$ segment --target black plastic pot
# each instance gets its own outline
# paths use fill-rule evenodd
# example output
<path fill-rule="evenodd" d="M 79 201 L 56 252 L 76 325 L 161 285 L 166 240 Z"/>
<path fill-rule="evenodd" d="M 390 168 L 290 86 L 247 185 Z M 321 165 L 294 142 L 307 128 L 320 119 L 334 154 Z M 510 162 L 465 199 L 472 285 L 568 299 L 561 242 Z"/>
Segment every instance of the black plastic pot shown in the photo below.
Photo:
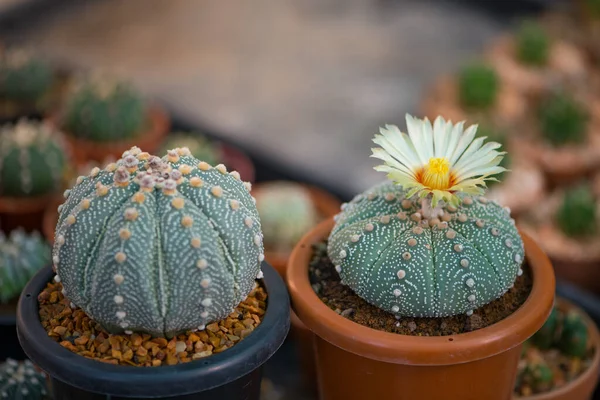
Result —
<path fill-rule="evenodd" d="M 50 267 L 43 269 L 26 286 L 19 302 L 17 313 L 17 330 L 19 339 L 26 354 L 32 361 L 49 375 L 51 382 L 51 390 L 55 399 L 68 400 L 161 399 L 200 400 L 204 399 L 243 400 L 259 400 L 262 375 L 262 365 L 278 350 L 288 333 L 290 321 L 288 293 L 282 279 L 270 265 L 263 262 L 264 284 L 268 293 L 267 308 L 263 321 L 249 336 L 228 350 L 203 359 L 175 366 L 148 367 L 135 367 L 107 364 L 80 356 L 64 348 L 50 338 L 39 322 L 37 296 L 53 275 Z"/>

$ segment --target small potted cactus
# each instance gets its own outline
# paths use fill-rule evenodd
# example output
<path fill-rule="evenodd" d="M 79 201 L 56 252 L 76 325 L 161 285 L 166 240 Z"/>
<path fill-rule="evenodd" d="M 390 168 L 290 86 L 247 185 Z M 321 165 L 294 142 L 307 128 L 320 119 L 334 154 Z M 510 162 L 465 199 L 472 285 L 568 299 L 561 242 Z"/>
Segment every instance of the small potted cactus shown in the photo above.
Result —
<path fill-rule="evenodd" d="M 49 400 L 48 391 L 46 385 L 46 378 L 45 374 L 37 369 L 29 360 L 17 361 L 13 359 L 8 359 L 0 365 L 0 396 L 2 399 L 29 400 Z"/>
<path fill-rule="evenodd" d="M 41 229 L 41 218 L 45 208 L 64 188 L 64 177 L 69 164 L 69 152 L 59 133 L 49 123 L 23 119 L 16 123 L 8 123 L 0 128 L 0 221 L 2 229 L 6 232 L 20 226 L 28 230 Z"/>
<path fill-rule="evenodd" d="M 342 206 L 342 211 L 334 218 L 320 223 L 298 243 L 291 255 L 287 273 L 287 280 L 295 313 L 314 332 L 319 390 L 322 399 L 363 398 L 386 398 L 397 389 L 401 398 L 464 398 L 502 400 L 511 397 L 522 343 L 540 329 L 553 307 L 555 283 L 551 264 L 540 248 L 527 236 L 519 232 L 506 209 L 483 196 L 486 181 L 504 170 L 499 164 L 504 154 L 498 151 L 499 144 L 475 137 L 477 126 L 464 129 L 464 123 L 453 124 L 440 117 L 433 123 L 407 116 L 408 134 L 388 124 L 374 140 L 373 157 L 384 161 L 376 169 L 387 173 L 389 180 L 375 186 Z"/>
<path fill-rule="evenodd" d="M 556 304 L 546 322 L 538 332 L 524 344 L 515 387 L 515 399 L 528 400 L 586 400 L 590 399 L 598 381 L 600 365 L 600 335 L 596 326 L 585 312 L 563 298 L 557 298 Z"/>
<path fill-rule="evenodd" d="M 163 143 L 161 152 L 165 152 L 169 149 L 187 147 L 195 158 L 199 159 L 206 162 L 211 165 L 217 165 L 222 163 L 239 172 L 242 179 L 249 182 L 253 183 L 255 178 L 255 173 L 253 163 L 246 155 L 236 148 L 221 142 L 211 140 L 200 133 L 196 132 L 172 132 L 168 135 Z"/>
<path fill-rule="evenodd" d="M 77 78 L 63 108 L 51 117 L 65 134 L 74 153 L 77 164 L 84 165 L 91 161 L 101 162 L 110 157 L 118 158 L 126 150 L 136 143 L 151 151 L 157 150 L 162 139 L 169 129 L 169 119 L 166 113 L 160 106 L 148 102 L 128 83 L 103 74 L 95 73 Z"/>
<path fill-rule="evenodd" d="M 260 220 L 247 182 L 221 164 L 214 167 L 193 157 L 187 148 L 172 149 L 161 159 L 135 147 L 126 151 L 118 161 L 103 168 L 94 168 L 65 193 L 65 202 L 60 207 L 52 258 L 53 266 L 40 271 L 25 288 L 18 307 L 17 331 L 24 351 L 34 363 L 49 374 L 54 398 L 95 398 L 100 395 L 121 398 L 232 398 L 259 399 L 261 366 L 281 345 L 289 329 L 289 302 L 283 281 L 273 269 L 265 263 Z"/>

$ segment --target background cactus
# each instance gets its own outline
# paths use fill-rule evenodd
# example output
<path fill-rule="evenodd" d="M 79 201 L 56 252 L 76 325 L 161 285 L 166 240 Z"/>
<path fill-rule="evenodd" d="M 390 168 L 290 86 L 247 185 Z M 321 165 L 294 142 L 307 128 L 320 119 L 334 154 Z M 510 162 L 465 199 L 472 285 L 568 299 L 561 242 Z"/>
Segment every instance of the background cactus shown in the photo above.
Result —
<path fill-rule="evenodd" d="M 491 107 L 495 102 L 498 94 L 499 86 L 499 80 L 496 71 L 491 67 L 482 63 L 467 66 L 459 73 L 459 93 L 460 101 L 464 107 L 479 109 L 483 109 Z"/>
<path fill-rule="evenodd" d="M 195 158 L 207 162 L 208 164 L 215 165 L 222 161 L 222 153 L 221 146 L 215 142 L 198 133 L 190 132 L 173 132 L 168 135 L 166 140 L 162 147 L 161 152 L 165 153 L 170 149 L 187 147 Z"/>
<path fill-rule="evenodd" d="M 516 46 L 517 58 L 524 64 L 535 66 L 542 66 L 547 64 L 550 50 L 550 38 L 542 26 L 542 25 L 534 21 L 525 21 L 521 26 L 516 36 Z"/>
<path fill-rule="evenodd" d="M 63 126 L 68 133 L 77 137 L 99 142 L 105 142 L 132 139 L 143 131 L 144 126 L 147 122 L 146 105 L 143 99 L 129 84 L 100 77 L 93 76 L 79 82 L 78 86 L 67 103 L 62 122 Z"/>
<path fill-rule="evenodd" d="M 0 196 L 15 197 L 25 197 L 49 194 L 62 189 L 62 185 L 67 164 L 65 147 L 60 137 L 51 126 L 41 122 L 22 120 L 15 124 L 7 124 L 0 129 Z"/>
<path fill-rule="evenodd" d="M 532 360 L 528 363 L 522 374 L 522 382 L 527 384 L 533 389 L 534 393 L 538 393 L 547 391 L 551 389 L 554 383 L 554 373 L 542 356 L 536 353 Z"/>
<path fill-rule="evenodd" d="M 570 311 L 565 316 L 563 321 L 562 332 L 560 338 L 559 346 L 562 353 L 572 357 L 582 357 L 586 354 L 588 346 L 588 329 L 581 315 L 575 311 Z"/>
<path fill-rule="evenodd" d="M 42 268 L 50 264 L 51 260 L 51 248 L 38 232 L 27 234 L 21 230 L 13 230 L 8 238 L 0 233 L 0 303 L 6 303 L 13 299 L 17 298 L 28 281 Z"/>
<path fill-rule="evenodd" d="M 0 51 L 0 98 L 20 102 L 35 102 L 51 88 L 54 78 L 54 70 L 44 61 L 34 57 L 30 51 L 23 49 L 15 49 L 9 48 L 4 52 Z"/>
<path fill-rule="evenodd" d="M 559 227 L 567 236 L 576 237 L 592 235 L 597 232 L 597 203 L 590 187 L 586 185 L 580 185 L 565 192 L 562 203 L 557 212 L 556 218 Z"/>
<path fill-rule="evenodd" d="M 272 251 L 283 252 L 289 252 L 300 238 L 318 221 L 319 217 L 309 192 L 303 187 L 297 184 L 289 182 L 274 182 L 264 184 L 256 195 L 258 213 L 260 215 L 266 248 Z"/>
<path fill-rule="evenodd" d="M 162 159 L 132 147 L 116 164 L 110 164 L 102 170 L 94 168 L 87 177 L 80 177 L 73 189 L 65 193 L 66 202 L 60 206 L 53 253 L 53 261 L 58 280 L 62 282 L 66 297 L 111 332 L 138 331 L 168 337 L 189 329 L 203 329 L 206 324 L 225 318 L 250 292 L 260 271 L 260 262 L 264 259 L 263 240 L 258 212 L 249 191 L 250 185 L 241 181 L 238 172 L 228 172 L 223 164 L 214 167 L 193 157 L 187 148 L 170 150 Z"/>
<path fill-rule="evenodd" d="M 600 18 L 600 0 L 583 0 L 585 5 L 585 7 L 594 18 Z"/>
<path fill-rule="evenodd" d="M 359 195 L 344 206 L 329 237 L 328 254 L 343 282 L 369 303 L 398 316 L 427 317 L 442 317 L 464 313 L 471 314 L 473 310 L 500 297 L 513 285 L 517 275 L 522 273 L 521 266 L 524 258 L 524 247 L 516 228 L 507 211 L 497 204 L 482 197 L 478 198 L 465 197 L 460 207 L 446 206 L 441 216 L 427 221 L 420 214 L 418 200 L 404 198 L 406 193 L 401 187 L 390 182 L 385 182 Z"/>
<path fill-rule="evenodd" d="M 559 146 L 571 143 L 578 144 L 585 141 L 589 118 L 585 108 L 570 96 L 564 93 L 555 93 L 542 102 L 538 111 L 540 129 L 546 141 L 555 146 Z"/>
<path fill-rule="evenodd" d="M 558 338 L 557 333 L 561 332 L 558 330 L 560 323 L 559 318 L 560 314 L 557 308 L 554 307 L 551 313 L 546 321 L 540 330 L 533 335 L 530 340 L 537 348 L 542 349 L 548 349 L 555 343 Z"/>
<path fill-rule="evenodd" d="M 17 361 L 8 358 L 4 363 L 0 364 L 0 395 L 1 399 L 40 400 L 47 398 L 46 377 L 43 373 L 36 370 L 31 361 L 27 360 L 17 362 Z"/>

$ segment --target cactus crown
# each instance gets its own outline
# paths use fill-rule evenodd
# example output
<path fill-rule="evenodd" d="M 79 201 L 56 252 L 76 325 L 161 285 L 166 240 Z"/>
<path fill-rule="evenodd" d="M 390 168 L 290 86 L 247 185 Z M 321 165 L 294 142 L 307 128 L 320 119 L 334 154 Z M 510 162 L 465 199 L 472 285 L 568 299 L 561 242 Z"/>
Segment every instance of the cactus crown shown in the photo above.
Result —
<path fill-rule="evenodd" d="M 124 140 L 133 138 L 140 134 L 147 122 L 146 105 L 142 97 L 127 83 L 110 79 L 104 76 L 92 76 L 81 80 L 74 90 L 72 95 L 67 104 L 65 113 L 63 117 L 63 125 L 69 134 L 90 140 L 101 142 Z"/>
<path fill-rule="evenodd" d="M 558 93 L 552 95 L 541 103 L 538 114 L 541 131 L 544 137 L 551 145 L 558 146 L 572 143 L 579 144 L 585 141 L 587 128 L 589 119 L 585 108 L 574 99 L 568 95 L 563 93 Z"/>
<path fill-rule="evenodd" d="M 465 66 L 459 75 L 459 95 L 460 101 L 464 107 L 478 109 L 485 109 L 490 107 L 495 103 L 499 88 L 499 80 L 496 71 L 491 67 L 482 63 L 478 63 Z"/>
<path fill-rule="evenodd" d="M 20 361 L 16 361 L 12 359 L 8 359 L 0 365 L 0 398 L 5 399 L 38 400 L 45 399 L 47 395 L 46 382 L 46 377 L 43 373 L 36 370 L 33 364 L 28 360 Z"/>
<path fill-rule="evenodd" d="M 568 236 L 577 237 L 592 235 L 597 232 L 597 202 L 590 187 L 586 185 L 580 185 L 565 192 L 562 203 L 556 215 L 558 225 L 563 232 Z"/>
<path fill-rule="evenodd" d="M 66 148 L 59 134 L 48 124 L 35 121 L 21 120 L 16 124 L 8 124 L 0 128 L 0 196 L 17 197 L 36 196 L 53 193 L 61 189 L 67 164 L 66 159 Z"/>
<path fill-rule="evenodd" d="M 549 56 L 550 46 L 550 39 L 543 27 L 539 23 L 532 21 L 527 21 L 522 23 L 516 37 L 516 44 L 517 58 L 524 64 L 535 66 L 542 66 L 547 64 Z"/>
<path fill-rule="evenodd" d="M 11 49 L 6 50 L 4 53 L 0 52 L 0 98 L 24 102 L 33 102 L 37 100 L 49 90 L 53 81 L 54 73 L 50 66 L 44 61 L 34 57 L 30 50 L 22 49 Z"/>
<path fill-rule="evenodd" d="M 39 233 L 35 232 L 31 234 L 27 234 L 22 230 L 13 230 L 7 238 L 0 232 L 0 303 L 6 303 L 18 297 L 26 284 L 40 269 L 50 264 L 51 260 L 51 252 L 49 246 Z"/>
<path fill-rule="evenodd" d="M 163 152 L 165 152 L 169 149 L 187 147 L 195 158 L 206 162 L 215 165 L 222 161 L 221 146 L 215 142 L 198 133 L 192 132 L 173 132 L 168 135 L 163 146 Z"/>
<path fill-rule="evenodd" d="M 214 167 L 193 157 L 187 148 L 172 149 L 162 159 L 132 147 L 117 163 L 107 165 L 103 170 L 94 167 L 88 176 L 78 178 L 78 184 L 65 193 L 66 202 L 60 206 L 53 253 L 53 264 L 67 297 L 110 332 L 137 331 L 168 337 L 189 329 L 204 329 L 205 324 L 225 318 L 250 292 L 260 271 L 260 262 L 264 259 L 263 242 L 259 217 L 253 199 L 249 194 L 250 184 L 242 182 L 237 171 L 228 172 L 223 164 Z"/>
<path fill-rule="evenodd" d="M 263 184 L 261 190 L 256 194 L 257 206 L 265 239 L 265 245 L 267 249 L 280 252 L 289 252 L 295 244 L 318 220 L 318 214 L 309 192 L 303 187 L 297 184 L 289 182 L 275 182 Z"/>

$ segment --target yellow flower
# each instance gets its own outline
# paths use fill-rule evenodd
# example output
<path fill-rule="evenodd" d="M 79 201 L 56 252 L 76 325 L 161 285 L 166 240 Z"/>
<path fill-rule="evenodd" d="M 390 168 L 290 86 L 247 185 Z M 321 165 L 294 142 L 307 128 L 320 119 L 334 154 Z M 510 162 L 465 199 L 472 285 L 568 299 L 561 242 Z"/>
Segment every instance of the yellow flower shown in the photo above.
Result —
<path fill-rule="evenodd" d="M 427 118 L 423 120 L 415 118 L 407 114 L 406 119 L 408 134 L 400 131 L 396 125 L 386 125 L 372 141 L 382 147 L 372 149 L 372 156 L 381 160 L 385 163 L 374 168 L 387 173 L 389 179 L 409 190 L 407 197 L 417 195 L 422 198 L 431 195 L 432 207 L 436 207 L 439 201 L 444 201 L 449 204 L 456 205 L 460 203 L 460 197 L 456 194 L 482 195 L 485 189 L 487 180 L 497 180 L 491 176 L 506 171 L 499 164 L 506 153 L 497 151 L 501 144 L 494 142 L 484 143 L 485 137 L 475 138 L 478 125 L 473 125 L 464 131 L 464 121 L 454 124 L 439 117 L 435 120 L 433 126 Z"/>

